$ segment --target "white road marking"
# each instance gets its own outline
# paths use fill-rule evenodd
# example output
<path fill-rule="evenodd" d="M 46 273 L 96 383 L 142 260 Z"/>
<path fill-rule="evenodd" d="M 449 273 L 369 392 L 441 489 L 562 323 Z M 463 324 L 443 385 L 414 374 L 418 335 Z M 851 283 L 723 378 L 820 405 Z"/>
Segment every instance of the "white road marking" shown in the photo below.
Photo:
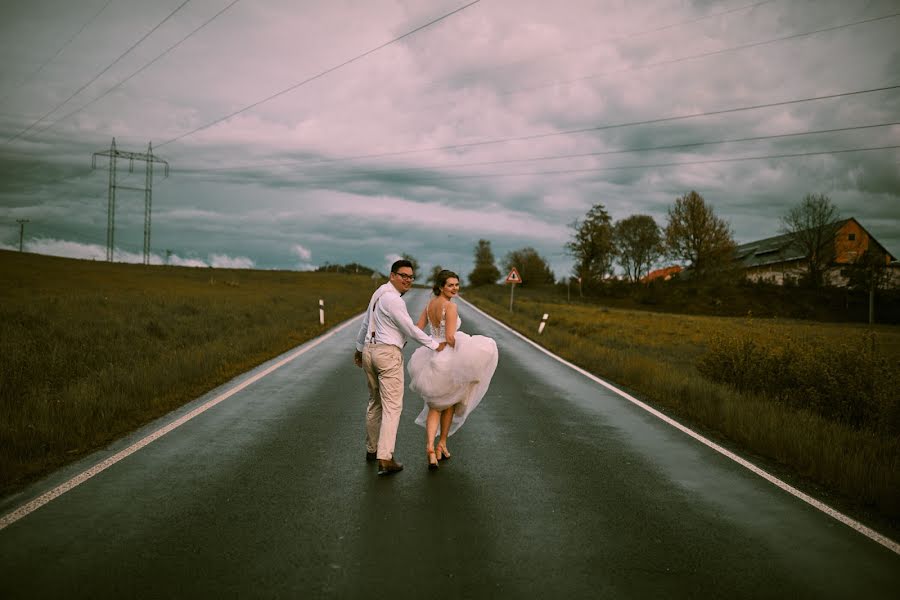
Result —
<path fill-rule="evenodd" d="M 249 386 L 322 343 L 360 318 L 364 312 L 346 321 L 327 333 L 306 343 L 294 352 L 225 392 L 210 400 L 174 421 L 150 434 L 123 450 L 77 475 L 62 484 L 14 510 L 0 518 L 0 530 L 22 518 L 144 447 Z"/>
<path fill-rule="evenodd" d="M 683 432 L 785 491 L 894 552 L 900 555 L 900 544 L 862 524 L 814 498 L 793 487 L 741 457 L 715 443 L 598 377 L 556 355 L 460 297 L 460 299 L 468 306 L 549 356 L 622 397 L 670 425 Z"/>

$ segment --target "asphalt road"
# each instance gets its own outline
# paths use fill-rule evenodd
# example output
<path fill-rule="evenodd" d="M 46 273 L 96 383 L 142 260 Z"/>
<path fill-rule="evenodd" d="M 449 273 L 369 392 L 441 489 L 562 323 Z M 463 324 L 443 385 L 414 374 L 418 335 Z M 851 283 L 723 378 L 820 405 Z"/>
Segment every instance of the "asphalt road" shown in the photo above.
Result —
<path fill-rule="evenodd" d="M 0 531 L 0 598 L 159 598 L 236 597 L 495 598 L 897 598 L 900 587 L 900 556 L 798 499 L 546 355 L 463 304 L 463 330 L 496 338 L 500 351 L 500 364 L 486 398 L 448 445 L 454 457 L 436 472 L 426 470 L 423 429 L 412 423 L 422 402 L 408 391 L 395 454 L 407 467 L 394 477 L 378 478 L 374 464 L 364 462 L 365 379 L 351 361 L 357 322 Z M 10 510 L 262 372 L 264 366 L 89 459 L 2 503 L 0 515 Z M 416 316 L 427 298 L 422 291 L 409 294 L 410 313 Z"/>

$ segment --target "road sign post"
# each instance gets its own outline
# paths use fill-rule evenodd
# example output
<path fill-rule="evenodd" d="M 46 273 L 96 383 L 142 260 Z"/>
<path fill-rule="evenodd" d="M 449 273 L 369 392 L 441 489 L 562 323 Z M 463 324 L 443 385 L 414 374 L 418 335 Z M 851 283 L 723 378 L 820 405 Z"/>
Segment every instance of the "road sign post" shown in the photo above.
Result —
<path fill-rule="evenodd" d="M 511 271 L 507 276 L 505 282 L 511 284 L 510 305 L 509 311 L 513 312 L 514 290 L 516 284 L 523 283 L 520 275 L 515 267 L 512 267 Z"/>

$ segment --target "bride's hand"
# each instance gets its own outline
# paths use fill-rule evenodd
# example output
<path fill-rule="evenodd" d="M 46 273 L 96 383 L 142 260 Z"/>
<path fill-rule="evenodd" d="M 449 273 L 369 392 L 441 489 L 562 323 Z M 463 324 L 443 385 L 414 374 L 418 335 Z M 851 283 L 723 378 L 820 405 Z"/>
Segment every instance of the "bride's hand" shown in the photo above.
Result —
<path fill-rule="evenodd" d="M 438 346 L 435 350 L 436 352 L 440 352 L 446 347 L 447 343 L 448 342 L 440 342 Z"/>

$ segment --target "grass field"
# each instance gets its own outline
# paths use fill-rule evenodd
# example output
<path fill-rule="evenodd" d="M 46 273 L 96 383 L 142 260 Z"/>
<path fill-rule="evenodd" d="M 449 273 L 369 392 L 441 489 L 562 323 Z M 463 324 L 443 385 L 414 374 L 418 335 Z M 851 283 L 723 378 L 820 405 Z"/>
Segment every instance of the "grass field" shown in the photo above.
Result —
<path fill-rule="evenodd" d="M 464 298 L 569 361 L 634 392 L 658 408 L 747 453 L 783 467 L 786 472 L 896 522 L 900 514 L 900 328 L 774 319 L 702 316 L 616 309 L 568 302 L 551 292 L 516 290 L 513 313 L 509 311 L 509 290 L 498 286 L 465 290 Z M 539 336 L 538 327 L 544 312 L 550 315 L 544 332 Z"/>
<path fill-rule="evenodd" d="M 378 281 L 346 274 L 182 268 L 101 263 L 0 251 L 0 494 L 4 494 L 123 435 L 363 310 Z M 508 288 L 496 286 L 463 291 L 465 298 L 566 359 L 637 394 L 659 408 L 744 453 L 782 466 L 784 471 L 897 522 L 900 515 L 900 409 L 896 391 L 900 385 L 900 328 L 772 319 L 717 317 L 618 309 L 572 302 L 542 291 L 516 290 L 515 312 L 509 313 Z M 318 299 L 325 299 L 326 326 L 318 323 Z M 541 336 L 536 332 L 543 312 L 551 316 Z"/>
<path fill-rule="evenodd" d="M 237 375 L 317 335 L 329 327 L 363 311 L 378 282 L 367 277 L 324 273 L 206 269 L 114 264 L 0 251 L 0 494 L 6 493 L 53 469 L 83 455 L 164 414 Z M 319 298 L 325 301 L 326 325 L 319 325 Z"/>

